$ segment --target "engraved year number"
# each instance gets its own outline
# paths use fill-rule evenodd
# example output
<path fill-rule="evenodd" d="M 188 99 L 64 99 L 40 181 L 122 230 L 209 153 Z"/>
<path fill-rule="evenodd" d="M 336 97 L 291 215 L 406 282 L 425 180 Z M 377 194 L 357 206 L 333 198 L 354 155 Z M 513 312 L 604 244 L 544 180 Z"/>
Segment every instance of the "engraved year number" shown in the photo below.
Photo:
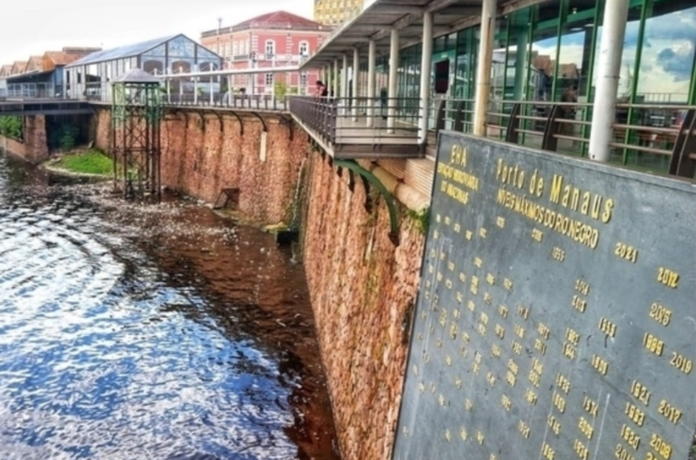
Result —
<path fill-rule="evenodd" d="M 681 371 L 686 374 L 690 373 L 692 369 L 692 361 L 686 358 L 682 355 L 676 352 L 672 352 L 672 356 L 671 357 L 670 362 L 673 366 Z"/>
<path fill-rule="evenodd" d="M 650 308 L 649 314 L 650 318 L 662 325 L 666 326 L 670 325 L 672 312 L 668 309 L 658 303 L 653 303 Z"/>
<path fill-rule="evenodd" d="M 614 254 L 618 257 L 633 263 L 637 263 L 638 254 L 638 250 L 631 246 L 630 246 L 620 242 L 616 244 Z"/>

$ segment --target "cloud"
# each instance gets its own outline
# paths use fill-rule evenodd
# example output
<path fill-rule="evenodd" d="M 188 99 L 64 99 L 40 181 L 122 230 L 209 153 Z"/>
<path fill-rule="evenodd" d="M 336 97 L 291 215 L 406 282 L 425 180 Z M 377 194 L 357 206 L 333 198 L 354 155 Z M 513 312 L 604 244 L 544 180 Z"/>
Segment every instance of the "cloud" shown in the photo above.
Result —
<path fill-rule="evenodd" d="M 671 48 L 666 48 L 659 52 L 656 58 L 656 60 L 663 70 L 674 77 L 674 82 L 688 81 L 690 80 L 694 59 L 694 49 L 693 46 L 689 48 L 683 47 L 679 49 L 675 50 Z"/>

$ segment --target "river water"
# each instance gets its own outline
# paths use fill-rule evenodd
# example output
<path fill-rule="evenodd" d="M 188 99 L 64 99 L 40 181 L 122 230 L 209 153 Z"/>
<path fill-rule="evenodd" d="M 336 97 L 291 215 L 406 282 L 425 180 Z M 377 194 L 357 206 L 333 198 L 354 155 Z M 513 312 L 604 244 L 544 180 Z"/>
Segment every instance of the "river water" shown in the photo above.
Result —
<path fill-rule="evenodd" d="M 53 185 L 46 174 L 0 155 L 0 459 L 212 460 L 217 459 L 335 459 L 335 435 L 302 268 L 294 263 L 290 252 L 277 248 L 271 236 L 251 228 L 237 227 L 192 202 L 172 200 L 156 206 L 128 205 L 109 195 L 104 185 Z"/>

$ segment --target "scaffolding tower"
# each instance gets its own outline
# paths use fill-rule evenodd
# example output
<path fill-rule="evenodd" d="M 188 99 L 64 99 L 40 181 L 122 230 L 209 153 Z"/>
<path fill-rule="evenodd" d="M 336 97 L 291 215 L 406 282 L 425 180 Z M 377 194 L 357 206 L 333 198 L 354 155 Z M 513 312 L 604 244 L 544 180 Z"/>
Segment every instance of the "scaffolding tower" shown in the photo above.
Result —
<path fill-rule="evenodd" d="M 160 129 L 163 116 L 162 97 L 162 89 L 159 79 L 141 69 L 135 68 L 112 81 L 111 142 L 111 149 L 114 160 L 114 189 L 120 188 L 125 199 L 160 202 L 161 198 L 161 189 L 160 185 L 161 175 L 160 164 L 161 148 Z"/>

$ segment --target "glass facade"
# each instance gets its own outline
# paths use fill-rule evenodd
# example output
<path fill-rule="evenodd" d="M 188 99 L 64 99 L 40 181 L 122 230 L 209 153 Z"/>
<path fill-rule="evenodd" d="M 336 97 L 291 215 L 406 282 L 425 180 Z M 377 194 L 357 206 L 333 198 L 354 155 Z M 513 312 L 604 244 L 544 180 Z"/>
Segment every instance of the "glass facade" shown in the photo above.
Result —
<path fill-rule="evenodd" d="M 488 124 L 488 136 L 503 136 L 509 114 L 515 101 L 526 101 L 523 130 L 532 131 L 548 113 L 553 102 L 578 102 L 577 108 L 567 110 L 563 117 L 576 119 L 577 125 L 567 124 L 567 137 L 588 138 L 592 109 L 581 104 L 594 102 L 602 29 L 604 0 L 549 0 L 498 18 L 496 24 Z M 696 105 L 696 3 L 692 0 L 630 0 L 619 86 L 619 105 L 616 123 L 626 125 L 626 129 L 617 128 L 612 162 L 660 170 L 667 167 L 667 159 L 625 145 L 670 149 L 674 142 L 671 137 L 644 133 L 630 126 L 675 127 L 684 116 L 674 105 Z M 445 99 L 450 109 L 460 101 L 467 102 L 474 98 L 480 28 L 476 26 L 434 39 L 431 78 L 433 107 L 437 107 L 440 99 Z M 398 86 L 398 97 L 418 97 L 420 84 L 421 44 L 401 50 Z M 559 151 L 579 155 L 587 154 L 587 143 L 568 141 L 559 143 Z M 542 144 L 539 136 L 524 133 L 519 142 L 538 147 Z M 366 94 L 367 66 L 365 62 L 359 74 L 361 90 Z M 378 64 L 378 75 L 387 75 L 387 61 Z M 470 130 L 471 114 L 465 112 L 463 130 Z M 401 110 L 405 115 L 416 109 L 405 102 Z M 377 91 L 387 84 L 378 83 Z M 429 127 L 434 127 L 432 116 Z"/>
<path fill-rule="evenodd" d="M 166 73 L 185 73 L 195 71 L 208 71 L 220 69 L 222 58 L 216 54 L 183 35 L 178 35 L 91 54 L 84 58 L 76 61 L 66 68 L 68 72 L 67 91 L 74 97 L 107 100 L 110 96 L 107 83 L 134 68 L 140 68 L 154 75 Z M 199 77 L 194 83 L 191 79 L 181 80 L 172 80 L 169 86 L 170 93 L 178 94 L 193 93 L 197 87 L 199 92 L 220 91 L 219 77 Z"/>

